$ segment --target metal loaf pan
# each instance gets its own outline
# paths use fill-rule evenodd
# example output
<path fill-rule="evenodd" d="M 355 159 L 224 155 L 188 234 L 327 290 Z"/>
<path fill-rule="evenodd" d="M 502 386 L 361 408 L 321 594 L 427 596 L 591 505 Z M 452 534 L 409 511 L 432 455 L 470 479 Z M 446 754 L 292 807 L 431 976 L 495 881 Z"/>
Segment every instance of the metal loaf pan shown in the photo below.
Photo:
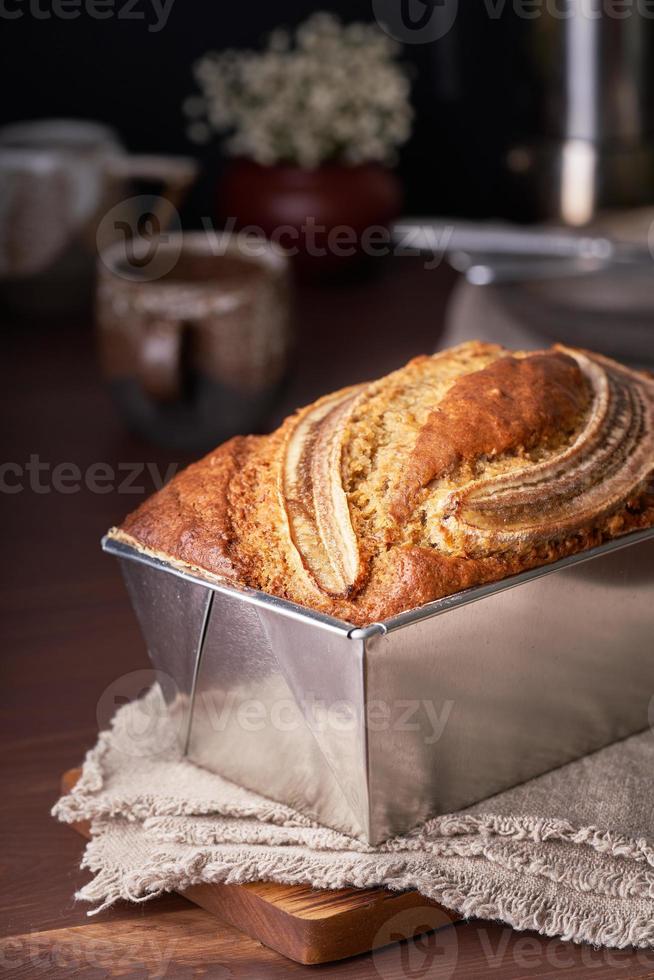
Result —
<path fill-rule="evenodd" d="M 145 555 L 108 537 L 103 549 L 117 556 L 154 665 L 162 674 L 168 707 L 178 713 L 183 746 L 192 761 L 272 799 L 281 801 L 324 824 L 373 843 L 410 829 L 431 816 L 458 809 L 646 728 L 654 686 L 654 529 L 633 533 L 586 552 L 488 586 L 474 588 L 362 629 L 259 592 L 211 581 Z"/>

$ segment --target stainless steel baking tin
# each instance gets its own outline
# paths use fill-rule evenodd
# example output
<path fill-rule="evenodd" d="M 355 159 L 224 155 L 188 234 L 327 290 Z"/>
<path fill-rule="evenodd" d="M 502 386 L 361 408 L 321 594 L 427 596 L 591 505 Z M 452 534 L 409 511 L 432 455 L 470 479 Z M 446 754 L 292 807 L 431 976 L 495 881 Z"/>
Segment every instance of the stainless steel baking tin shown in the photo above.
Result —
<path fill-rule="evenodd" d="M 183 745 L 192 761 L 333 827 L 374 843 L 411 828 L 431 816 L 458 809 L 646 728 L 654 686 L 654 532 L 654 528 L 624 537 L 584 553 L 494 584 L 469 590 L 362 629 L 253 590 L 225 585 L 185 572 L 106 537 L 102 547 L 118 557 L 154 666 L 170 680 L 165 691 L 171 709 L 181 714 Z"/>

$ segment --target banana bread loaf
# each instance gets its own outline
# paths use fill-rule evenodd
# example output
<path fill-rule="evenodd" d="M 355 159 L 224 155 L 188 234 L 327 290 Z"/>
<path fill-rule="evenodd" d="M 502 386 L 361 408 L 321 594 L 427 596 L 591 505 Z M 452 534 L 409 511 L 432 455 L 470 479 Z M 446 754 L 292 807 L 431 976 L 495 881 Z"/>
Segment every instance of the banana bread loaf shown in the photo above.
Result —
<path fill-rule="evenodd" d="M 546 351 L 513 353 L 493 344 L 469 343 L 435 355 L 418 357 L 385 378 L 338 391 L 293 414 L 272 435 L 236 437 L 181 473 L 134 512 L 111 535 L 159 557 L 279 596 L 358 625 L 383 619 L 436 598 L 556 560 L 632 530 L 654 524 L 654 379 L 595 354 L 559 346 Z"/>

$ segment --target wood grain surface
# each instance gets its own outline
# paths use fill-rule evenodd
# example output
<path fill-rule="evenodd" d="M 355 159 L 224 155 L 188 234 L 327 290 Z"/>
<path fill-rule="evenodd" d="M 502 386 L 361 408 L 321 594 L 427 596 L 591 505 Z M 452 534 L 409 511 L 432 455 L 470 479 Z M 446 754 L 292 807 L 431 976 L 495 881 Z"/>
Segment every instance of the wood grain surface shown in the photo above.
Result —
<path fill-rule="evenodd" d="M 2 511 L 0 719 L 3 789 L 0 804 L 0 975 L 14 980 L 132 978 L 246 978 L 250 980 L 320 976 L 369 980 L 468 980 L 537 978 L 654 978 L 654 952 L 596 950 L 567 944 L 486 922 L 468 922 L 415 939 L 401 916 L 390 927 L 396 937 L 404 929 L 408 941 L 321 968 L 295 964 L 177 895 L 134 906 L 123 904 L 92 918 L 72 897 L 89 873 L 79 871 L 81 840 L 49 816 L 63 770 L 78 765 L 107 717 L 107 694 L 118 679 L 148 668 L 147 656 L 115 563 L 99 552 L 99 536 L 154 488 L 144 464 L 162 468 L 187 460 L 130 438 L 110 404 L 98 374 L 90 319 L 20 319 L 1 312 L 3 460 L 13 465 L 2 470 Z M 382 373 L 436 344 L 452 276 L 444 270 L 425 271 L 417 259 L 390 259 L 384 275 L 369 282 L 330 288 L 308 287 L 299 294 L 297 317 L 301 328 L 294 375 L 283 404 L 267 424 L 270 428 L 285 411 L 333 388 Z M 117 478 L 102 493 L 89 486 L 89 466 L 100 463 L 114 469 Z M 53 477 L 55 466 L 76 466 L 82 476 L 78 490 Z M 123 485 L 126 465 L 144 468 L 130 487 Z"/>

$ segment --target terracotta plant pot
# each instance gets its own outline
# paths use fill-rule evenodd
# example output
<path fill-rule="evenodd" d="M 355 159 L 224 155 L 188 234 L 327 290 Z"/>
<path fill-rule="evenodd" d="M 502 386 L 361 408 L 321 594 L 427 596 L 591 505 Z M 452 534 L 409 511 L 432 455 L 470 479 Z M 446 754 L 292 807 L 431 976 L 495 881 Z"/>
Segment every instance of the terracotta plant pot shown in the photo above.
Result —
<path fill-rule="evenodd" d="M 237 229 L 260 229 L 266 236 L 288 250 L 293 257 L 295 267 L 304 276 L 319 276 L 352 268 L 366 258 L 378 256 L 389 250 L 388 225 L 399 216 L 402 204 L 402 192 L 399 180 L 393 172 L 377 164 L 350 166 L 331 164 L 309 170 L 290 165 L 265 166 L 246 160 L 237 159 L 229 163 L 220 180 L 218 190 L 218 215 L 221 222 L 231 220 Z"/>

